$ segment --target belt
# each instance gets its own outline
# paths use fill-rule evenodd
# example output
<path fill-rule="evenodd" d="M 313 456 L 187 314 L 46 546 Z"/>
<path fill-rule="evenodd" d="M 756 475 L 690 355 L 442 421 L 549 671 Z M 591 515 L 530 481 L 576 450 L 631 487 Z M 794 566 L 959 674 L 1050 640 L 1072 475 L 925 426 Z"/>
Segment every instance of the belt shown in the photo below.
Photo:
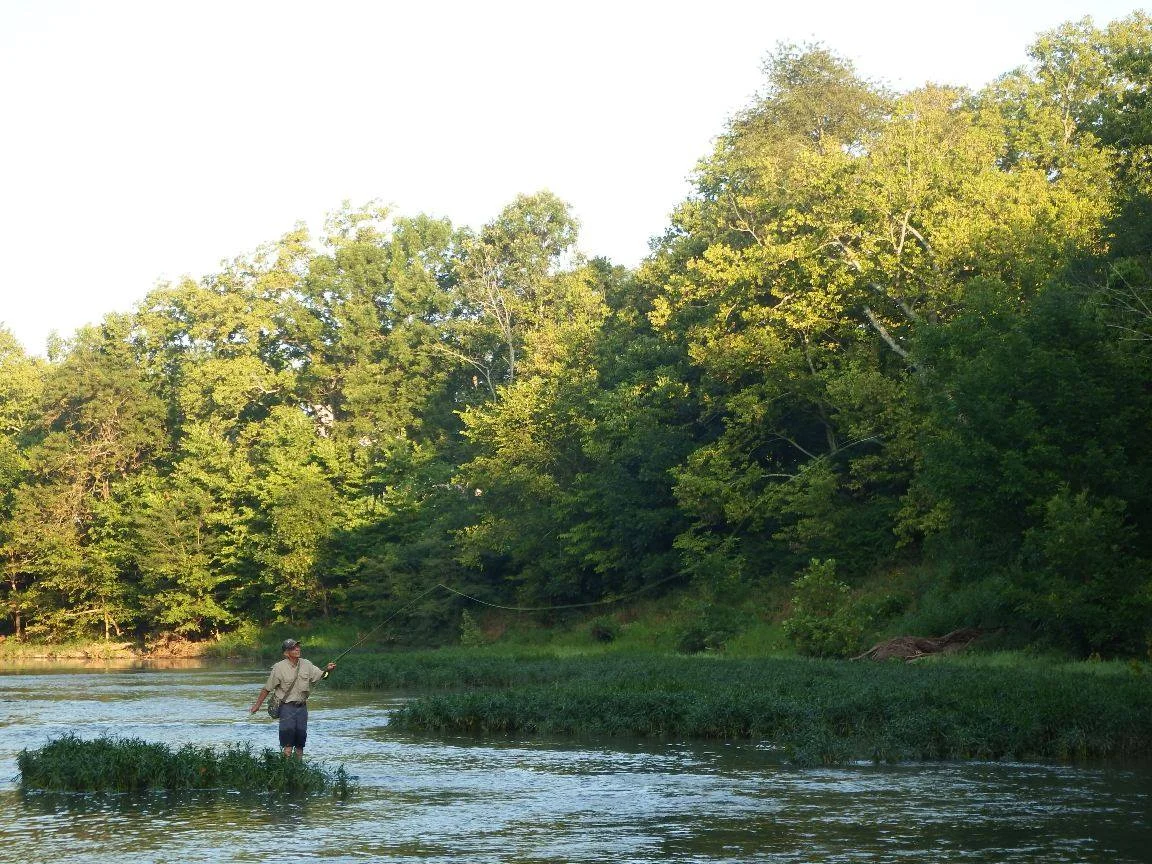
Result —
<path fill-rule="evenodd" d="M 297 706 L 304 706 L 306 703 L 302 701 L 290 701 L 282 704 Z"/>

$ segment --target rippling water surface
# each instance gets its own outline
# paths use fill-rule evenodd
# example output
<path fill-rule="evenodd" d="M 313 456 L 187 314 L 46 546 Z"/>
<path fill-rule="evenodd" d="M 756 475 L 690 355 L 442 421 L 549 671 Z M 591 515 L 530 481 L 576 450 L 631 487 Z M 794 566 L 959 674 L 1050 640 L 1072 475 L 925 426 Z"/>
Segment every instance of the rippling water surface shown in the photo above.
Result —
<path fill-rule="evenodd" d="M 465 862 L 1105 862 L 1120 864 L 1152 861 L 1152 767 L 1084 767 L 978 763 L 800 769 L 783 765 L 771 751 L 749 744 L 600 741 L 421 739 L 390 733 L 387 718 L 402 696 L 323 690 L 312 699 L 308 758 L 344 764 L 360 785 L 350 800 L 290 799 L 218 793 L 119 795 L 21 793 L 15 755 L 70 730 L 88 738 L 107 733 L 175 744 L 244 742 L 275 747 L 275 725 L 262 713 L 248 720 L 247 709 L 266 676 L 261 669 L 11 665 L 0 668 L 0 862 L 187 862 L 266 861 L 285 856 L 298 861 Z"/>

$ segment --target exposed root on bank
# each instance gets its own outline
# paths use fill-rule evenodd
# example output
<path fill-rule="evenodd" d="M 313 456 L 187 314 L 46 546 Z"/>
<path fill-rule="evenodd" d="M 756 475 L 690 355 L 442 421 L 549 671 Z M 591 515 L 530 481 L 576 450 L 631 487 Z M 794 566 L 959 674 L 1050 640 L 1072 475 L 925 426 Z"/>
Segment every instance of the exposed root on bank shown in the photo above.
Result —
<path fill-rule="evenodd" d="M 880 661 L 896 658 L 909 662 L 934 654 L 947 653 L 954 653 L 965 649 L 987 631 L 977 628 L 961 628 L 938 638 L 911 636 L 900 636 L 881 642 L 864 652 L 850 659 L 857 660 L 866 659 Z"/>
<path fill-rule="evenodd" d="M 207 641 L 192 641 L 182 635 L 166 632 L 156 636 L 144 645 L 142 655 L 148 657 L 175 658 L 196 658 L 204 655 L 212 643 Z"/>

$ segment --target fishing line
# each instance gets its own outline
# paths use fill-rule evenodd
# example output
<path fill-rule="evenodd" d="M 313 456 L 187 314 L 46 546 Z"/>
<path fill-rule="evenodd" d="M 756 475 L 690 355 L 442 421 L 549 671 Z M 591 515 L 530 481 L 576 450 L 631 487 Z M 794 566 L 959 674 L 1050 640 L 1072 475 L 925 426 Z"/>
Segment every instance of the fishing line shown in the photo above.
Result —
<path fill-rule="evenodd" d="M 355 648 L 361 644 L 399 614 L 442 585 L 437 583 L 414 598 L 396 610 L 353 644 L 333 660 L 328 662 L 335 663 L 345 656 Z"/>
<path fill-rule="evenodd" d="M 612 598 L 589 602 L 536 607 L 507 606 L 486 601 L 463 592 L 442 583 L 436 583 L 396 610 L 330 662 L 337 662 L 365 641 L 402 612 L 437 589 L 443 589 L 453 594 L 481 605 L 506 611 L 523 612 L 543 612 L 608 605 L 629 599 L 679 577 L 679 573 L 652 583 L 627 594 Z"/>
<path fill-rule="evenodd" d="M 676 574 L 645 586 L 631 593 L 607 599 L 582 603 L 567 604 L 539 607 L 520 607 L 506 606 L 485 601 L 440 583 L 433 587 L 440 587 L 452 593 L 482 605 L 507 611 L 528 612 L 539 612 L 607 605 L 629 599 L 643 592 L 656 587 L 675 578 L 679 578 L 680 574 Z"/>

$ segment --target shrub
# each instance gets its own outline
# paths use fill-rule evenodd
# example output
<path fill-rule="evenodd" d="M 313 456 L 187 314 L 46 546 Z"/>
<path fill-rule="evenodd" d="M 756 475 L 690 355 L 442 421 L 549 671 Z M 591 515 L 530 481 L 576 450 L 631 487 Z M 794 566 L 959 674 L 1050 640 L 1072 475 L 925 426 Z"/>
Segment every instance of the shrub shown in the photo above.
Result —
<path fill-rule="evenodd" d="M 1124 502 L 1113 498 L 1095 498 L 1082 491 L 1074 495 L 1066 488 L 1046 502 L 1044 523 L 1026 532 L 1023 557 L 1030 574 L 1021 585 L 1018 598 L 1021 611 L 1055 644 L 1072 648 L 1084 656 L 1097 652 L 1112 655 L 1136 654 L 1143 623 L 1152 613 L 1144 584 L 1148 565 L 1135 554 L 1135 531 L 1127 521 Z"/>
<path fill-rule="evenodd" d="M 969 581 L 960 581 L 946 574 L 934 572 L 925 575 L 925 585 L 915 603 L 899 620 L 900 633 L 927 636 L 940 636 L 962 627 L 977 627 L 987 629 L 1019 627 L 1019 617 L 1010 600 L 1013 573 L 997 573 Z"/>
<path fill-rule="evenodd" d="M 677 628 L 675 634 L 676 650 L 681 653 L 691 654 L 706 651 L 720 651 L 739 630 L 736 611 L 728 607 L 704 601 L 700 601 L 686 607 L 688 620 Z"/>
<path fill-rule="evenodd" d="M 464 647 L 476 647 L 485 644 L 486 640 L 478 623 L 470 611 L 466 610 L 461 614 L 460 637 L 460 644 Z"/>
<path fill-rule="evenodd" d="M 851 599 L 849 587 L 836 579 L 836 561 L 813 559 L 802 575 L 793 583 L 796 593 L 792 601 L 792 614 L 783 623 L 784 631 L 802 654 L 821 657 L 847 656 L 858 648 L 864 629 L 863 615 Z"/>

